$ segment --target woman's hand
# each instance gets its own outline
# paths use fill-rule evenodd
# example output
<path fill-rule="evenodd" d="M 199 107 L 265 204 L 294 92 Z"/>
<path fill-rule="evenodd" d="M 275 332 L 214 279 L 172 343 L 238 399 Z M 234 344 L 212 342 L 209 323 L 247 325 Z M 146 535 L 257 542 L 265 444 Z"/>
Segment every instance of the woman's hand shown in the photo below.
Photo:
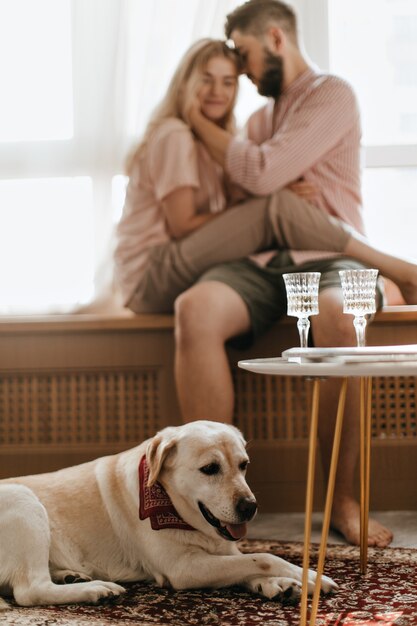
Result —
<path fill-rule="evenodd" d="M 190 102 L 187 107 L 185 111 L 185 119 L 188 125 L 194 130 L 196 120 L 202 115 L 199 101 L 195 96 Z"/>
<path fill-rule="evenodd" d="M 311 202 L 318 198 L 320 192 L 319 191 L 318 187 L 311 183 L 302 179 L 293 182 L 288 185 L 287 188 L 297 195 L 303 199 Z"/>
<path fill-rule="evenodd" d="M 198 99 L 194 96 L 185 107 L 184 116 L 186 122 L 206 147 L 214 160 L 224 168 L 225 166 L 226 155 L 229 144 L 233 137 L 231 133 L 203 115 Z"/>

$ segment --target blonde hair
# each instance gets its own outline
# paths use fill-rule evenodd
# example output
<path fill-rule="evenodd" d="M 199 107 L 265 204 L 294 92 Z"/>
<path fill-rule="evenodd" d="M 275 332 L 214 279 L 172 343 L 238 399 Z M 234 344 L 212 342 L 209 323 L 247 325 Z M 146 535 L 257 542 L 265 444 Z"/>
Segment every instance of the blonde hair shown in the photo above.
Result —
<path fill-rule="evenodd" d="M 164 98 L 155 109 L 152 114 L 140 143 L 127 158 L 126 167 L 127 175 L 131 174 L 135 161 L 142 155 L 152 135 L 161 123 L 168 118 L 178 118 L 188 124 L 186 113 L 192 100 L 195 96 L 201 83 L 201 79 L 208 63 L 213 57 L 223 57 L 229 60 L 235 65 L 237 75 L 240 71 L 240 61 L 236 51 L 228 47 L 224 41 L 205 38 L 194 43 L 187 51 L 182 58 L 171 80 Z M 235 125 L 233 110 L 237 95 L 237 88 L 231 107 L 219 124 L 227 130 L 234 133 Z"/>

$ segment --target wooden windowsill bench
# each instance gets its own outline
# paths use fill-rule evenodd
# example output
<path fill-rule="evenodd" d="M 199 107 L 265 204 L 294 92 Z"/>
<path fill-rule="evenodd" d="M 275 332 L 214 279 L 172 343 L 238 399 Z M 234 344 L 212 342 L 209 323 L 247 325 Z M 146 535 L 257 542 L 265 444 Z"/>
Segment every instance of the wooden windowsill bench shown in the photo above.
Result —
<path fill-rule="evenodd" d="M 27 332 L 44 332 L 70 330 L 68 331 L 113 330 L 132 329 L 139 330 L 162 329 L 160 330 L 173 329 L 174 325 L 174 319 L 172 315 L 158 314 L 135 314 L 127 309 L 121 309 L 116 311 L 91 313 L 79 313 L 56 315 L 30 315 L 0 316 L 0 333 Z M 403 305 L 401 306 L 386 306 L 376 313 L 373 324 L 388 323 L 397 323 L 402 324 L 417 323 L 417 305 Z M 293 318 L 284 318 L 278 325 L 286 324 L 290 325 L 294 323 Z"/>

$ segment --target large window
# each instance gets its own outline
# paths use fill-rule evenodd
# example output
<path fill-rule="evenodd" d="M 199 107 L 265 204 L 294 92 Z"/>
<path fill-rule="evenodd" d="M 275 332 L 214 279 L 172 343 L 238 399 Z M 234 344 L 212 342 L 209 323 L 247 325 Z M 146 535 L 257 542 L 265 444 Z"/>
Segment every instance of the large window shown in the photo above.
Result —
<path fill-rule="evenodd" d="M 192 41 L 204 36 L 222 36 L 224 18 L 234 0 L 153 0 L 149 3 L 132 0 L 0 0 L 0 75 L 3 83 L 0 106 L 0 314 L 71 311 L 110 293 L 112 269 L 112 235 L 124 194 L 123 164 L 130 147 L 140 137 L 150 113 L 163 93 L 180 57 Z"/>
<path fill-rule="evenodd" d="M 365 167 L 363 181 L 365 220 L 370 238 L 394 253 L 416 258 L 415 233 L 417 229 L 417 9 L 416 0 L 328 0 L 328 58 L 330 71 L 345 77 L 353 86 L 357 94 L 361 108 Z"/>
<path fill-rule="evenodd" d="M 57 140 L 70 139 L 73 135 L 73 111 L 71 21 L 71 10 L 69 0 L 38 0 L 34 2 L 18 0 L 0 0 L 0 75 L 2 79 L 2 94 L 0 100 L 0 142 L 7 142 Z"/>
<path fill-rule="evenodd" d="M 292 0 L 292 4 L 297 10 L 306 51 L 311 60 L 324 70 L 340 75 L 349 81 L 357 94 L 361 111 L 363 134 L 363 197 L 365 225 L 370 239 L 391 253 L 417 259 L 415 236 L 417 227 L 417 0 Z M 238 104 L 238 113 L 246 114 L 260 102 L 250 88 L 243 84 L 243 102 Z M 241 122 L 246 115 L 240 115 Z"/>
<path fill-rule="evenodd" d="M 98 262 L 109 239 L 109 229 L 103 228 L 106 217 L 111 176 L 120 169 L 120 156 L 114 142 L 113 103 L 106 92 L 110 63 L 104 74 L 100 64 L 109 62 L 115 45 L 114 27 L 105 31 L 111 36 L 99 38 L 104 28 L 120 13 L 116 2 L 102 3 L 100 8 L 97 0 L 35 0 L 0 0 L 0 74 L 3 79 L 0 106 L 0 313 L 65 311 L 86 303 L 94 297 Z"/>
<path fill-rule="evenodd" d="M 224 16 L 242 0 L 153 0 L 147 3 L 131 0 L 0 0 L 0 75 L 2 79 L 0 113 L 0 314 L 68 311 L 91 301 L 111 280 L 112 232 L 123 202 L 124 187 L 123 162 L 130 146 L 140 137 L 150 113 L 165 90 L 173 70 L 188 45 L 200 36 L 223 36 Z M 353 84 L 360 102 L 364 132 L 364 200 L 366 225 L 372 239 L 393 252 L 417 257 L 414 241 L 417 221 L 417 0 L 292 0 L 299 12 L 308 55 L 321 67 L 343 76 Z M 252 84 L 243 78 L 236 116 L 240 126 L 262 101 Z"/>
<path fill-rule="evenodd" d="M 339 72 L 350 80 L 358 94 L 362 112 L 365 145 L 370 146 L 417 145 L 417 3 L 413 0 L 351 0 L 347 2 L 332 0 L 329 5 L 329 19 L 330 69 Z"/>

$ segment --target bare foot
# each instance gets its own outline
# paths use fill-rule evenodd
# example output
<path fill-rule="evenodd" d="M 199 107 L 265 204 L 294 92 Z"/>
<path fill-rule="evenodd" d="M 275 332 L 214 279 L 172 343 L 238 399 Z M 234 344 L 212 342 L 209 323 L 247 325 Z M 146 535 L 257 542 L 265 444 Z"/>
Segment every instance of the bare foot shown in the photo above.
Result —
<path fill-rule="evenodd" d="M 342 534 L 348 542 L 354 545 L 360 545 L 360 508 L 358 502 L 352 498 L 347 496 L 337 498 L 335 496 L 331 523 L 333 528 Z M 368 546 L 384 548 L 390 544 L 393 538 L 392 532 L 374 519 L 369 518 L 368 529 Z"/>

